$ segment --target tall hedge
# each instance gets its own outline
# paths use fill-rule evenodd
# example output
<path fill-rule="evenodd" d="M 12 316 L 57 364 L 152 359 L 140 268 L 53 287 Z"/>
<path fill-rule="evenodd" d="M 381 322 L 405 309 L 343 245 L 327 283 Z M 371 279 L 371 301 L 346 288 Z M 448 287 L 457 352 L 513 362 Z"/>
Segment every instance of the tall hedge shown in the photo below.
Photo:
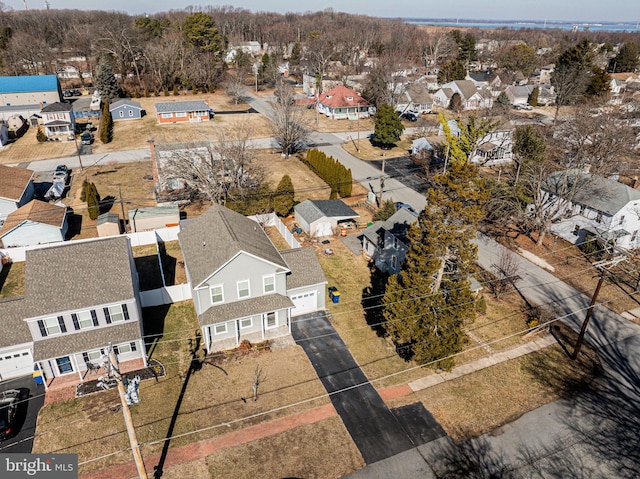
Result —
<path fill-rule="evenodd" d="M 289 175 L 284 175 L 276 188 L 274 195 L 274 201 L 273 206 L 274 210 L 278 215 L 283 216 L 287 215 L 293 207 L 294 203 L 294 197 L 295 193 L 292 181 Z"/>
<path fill-rule="evenodd" d="M 109 106 L 109 102 L 105 101 L 103 105 L 102 113 L 102 117 L 100 125 L 100 139 L 102 143 L 108 143 L 112 141 L 113 137 L 113 121 L 110 113 Z"/>
<path fill-rule="evenodd" d="M 346 167 L 332 157 L 328 157 L 325 153 L 317 149 L 312 149 L 307 152 L 306 163 L 312 170 L 317 175 L 327 183 L 331 189 L 330 199 L 339 197 L 347 197 L 351 195 L 352 189 L 352 175 L 351 170 Z"/>
<path fill-rule="evenodd" d="M 84 180 L 82 187 L 81 200 L 86 201 L 88 210 L 89 216 L 92 220 L 96 220 L 100 214 L 99 207 L 100 198 L 96 187 L 94 183 Z"/>

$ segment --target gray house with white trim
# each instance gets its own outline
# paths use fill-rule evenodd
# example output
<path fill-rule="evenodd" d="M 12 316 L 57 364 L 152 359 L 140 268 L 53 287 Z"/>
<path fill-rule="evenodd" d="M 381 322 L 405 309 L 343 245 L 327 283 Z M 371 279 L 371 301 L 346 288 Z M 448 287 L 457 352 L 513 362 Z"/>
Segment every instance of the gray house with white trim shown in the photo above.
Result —
<path fill-rule="evenodd" d="M 386 220 L 374 224 L 364 229 L 362 236 L 362 246 L 364 254 L 370 257 L 374 261 L 376 268 L 383 272 L 387 272 L 391 274 L 398 273 L 407 251 L 409 244 L 407 240 L 407 235 L 410 228 L 419 218 L 407 208 L 399 208 L 391 217 Z"/>
<path fill-rule="evenodd" d="M 139 102 L 127 98 L 123 99 L 120 99 L 109 105 L 109 110 L 113 121 L 132 120 L 141 119 L 144 114 L 144 111 Z"/>
<path fill-rule="evenodd" d="M 281 254 L 274 246 L 258 223 L 240 214 L 219 205 L 214 205 L 202 215 L 184 226 L 178 236 L 184 257 L 187 276 L 191 286 L 193 300 L 207 350 L 212 351 L 233 348 L 245 340 L 255 342 L 291 335 L 291 315 L 324 309 L 324 295 L 326 280 L 313 251 L 289 250 Z"/>

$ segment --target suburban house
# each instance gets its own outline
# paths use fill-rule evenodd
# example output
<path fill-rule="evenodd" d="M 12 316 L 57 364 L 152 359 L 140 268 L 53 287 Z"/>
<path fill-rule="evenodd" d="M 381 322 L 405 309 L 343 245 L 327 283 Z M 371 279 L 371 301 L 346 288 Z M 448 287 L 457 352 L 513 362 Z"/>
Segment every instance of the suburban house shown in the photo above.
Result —
<path fill-rule="evenodd" d="M 359 118 L 368 118 L 370 114 L 370 103 L 362 97 L 355 91 L 344 86 L 338 86 L 330 90 L 321 94 L 318 99 L 317 108 L 319 113 L 323 114 L 332 119 L 346 119 L 355 120 Z"/>
<path fill-rule="evenodd" d="M 376 266 L 380 271 L 392 274 L 399 272 L 402 263 L 408 249 L 407 234 L 410 228 L 419 218 L 407 208 L 399 208 L 391 217 L 384 221 L 376 223 L 364 229 L 362 233 L 362 246 L 364 254 L 371 258 Z"/>
<path fill-rule="evenodd" d="M 412 141 L 411 154 L 415 156 L 419 155 L 432 154 L 434 149 L 430 142 L 425 137 L 421 137 Z"/>
<path fill-rule="evenodd" d="M 146 361 L 135 267 L 128 237 L 118 237 L 70 243 L 26 251 L 24 296 L 10 301 L 0 301 L 0 324 L 4 333 L 0 336 L 0 375 L 3 379 L 32 373 L 35 363 L 47 379 L 69 374 L 77 374 L 81 380 L 85 371 L 100 362 L 107 347 L 112 343 L 120 363 L 136 360 L 143 365 Z M 52 281 L 52 275 L 65 280 Z"/>
<path fill-rule="evenodd" d="M 27 119 L 34 114 L 39 113 L 43 106 L 49 104 L 61 101 L 63 97 L 61 88 L 58 79 L 56 75 L 27 75 L 23 76 L 0 76 L 0 119 L 4 120 L 13 115 L 20 115 Z"/>
<path fill-rule="evenodd" d="M 513 130 L 498 130 L 488 133 L 478 141 L 469 159 L 470 162 L 483 166 L 493 166 L 513 162 Z"/>
<path fill-rule="evenodd" d="M 472 73 L 467 72 L 465 80 L 469 80 L 473 82 L 476 88 L 481 88 L 498 89 L 503 84 L 499 76 L 488 71 Z"/>
<path fill-rule="evenodd" d="M 41 244 L 60 242 L 64 241 L 68 228 L 66 207 L 37 200 L 33 200 L 7 216 L 0 230 L 0 240 L 5 247 L 30 246 Z"/>
<path fill-rule="evenodd" d="M 222 206 L 213 205 L 204 214 L 184 225 L 178 236 L 185 262 L 187 277 L 191 286 L 193 300 L 207 350 L 212 351 L 233 348 L 244 340 L 255 342 L 289 336 L 291 331 L 291 315 L 324 309 L 326 280 L 312 249 L 295 249 L 280 253 L 271 242 L 262 228 L 257 222 Z"/>
<path fill-rule="evenodd" d="M 464 110 L 475 110 L 493 107 L 493 95 L 487 88 L 477 89 L 473 81 L 469 80 L 457 80 L 443 84 L 441 88 L 433 96 L 434 104 L 443 108 L 449 108 L 451 99 L 456 92 L 460 95 Z"/>
<path fill-rule="evenodd" d="M 73 106 L 69 103 L 55 102 L 44 107 L 41 111 L 42 123 L 44 127 L 47 138 L 53 138 L 62 137 L 66 139 L 73 139 L 75 132 L 75 116 L 73 113 Z"/>
<path fill-rule="evenodd" d="M 28 169 L 17 167 L 11 167 L 0 164 L 0 224 L 5 220 L 8 215 L 27 203 L 32 200 L 35 192 L 33 181 L 34 172 Z"/>
<path fill-rule="evenodd" d="M 120 99 L 109 105 L 109 110 L 113 121 L 128 120 L 141 119 L 144 113 L 144 111 L 139 102 L 129 99 Z"/>
<path fill-rule="evenodd" d="M 510 85 L 505 89 L 505 93 L 512 105 L 519 105 L 528 104 L 530 96 L 534 89 L 534 88 L 538 87 L 538 99 L 537 101 L 538 105 L 549 105 L 555 102 L 555 94 L 552 87 L 549 85 Z"/>
<path fill-rule="evenodd" d="M 410 83 L 402 86 L 403 90 L 399 100 L 395 107 L 396 111 L 403 113 L 408 111 L 416 113 L 427 113 L 431 112 L 433 105 L 433 97 L 429 92 L 426 85 L 421 83 Z"/>
<path fill-rule="evenodd" d="M 212 116 L 212 112 L 208 103 L 202 99 L 195 101 L 180 101 L 156 103 L 155 106 L 158 123 L 162 124 L 166 123 L 189 122 L 194 122 L 209 121 Z"/>
<path fill-rule="evenodd" d="M 359 217 L 359 214 L 349 207 L 341 200 L 306 200 L 294 206 L 295 220 L 303 231 L 308 235 L 312 237 L 321 237 L 334 235 L 341 226 L 351 224 Z"/>
<path fill-rule="evenodd" d="M 178 205 L 169 205 L 167 206 L 161 206 L 138 208 L 128 210 L 129 226 L 132 232 L 151 231 L 155 229 L 173 226 L 177 226 L 180 221 L 180 214 Z"/>
<path fill-rule="evenodd" d="M 551 228 L 551 232 L 575 244 L 582 244 L 588 236 L 592 236 L 602 241 L 612 243 L 627 249 L 637 249 L 640 245 L 640 238 L 638 234 L 640 227 L 640 191 L 613 180 L 574 170 L 554 172 L 546 182 L 545 190 L 551 202 L 564 201 L 559 195 L 560 185 L 568 184 L 570 188 L 575 182 L 580 182 L 572 199 L 560 207 L 561 213 Z"/>

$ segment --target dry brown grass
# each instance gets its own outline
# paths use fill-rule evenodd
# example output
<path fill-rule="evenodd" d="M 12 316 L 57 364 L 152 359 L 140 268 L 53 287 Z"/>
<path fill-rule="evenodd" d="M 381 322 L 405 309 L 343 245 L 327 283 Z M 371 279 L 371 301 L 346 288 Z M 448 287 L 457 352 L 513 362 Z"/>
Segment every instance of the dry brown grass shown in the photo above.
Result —
<path fill-rule="evenodd" d="M 178 241 L 170 241 L 172 242 L 159 243 L 160 249 L 160 256 L 162 267 L 161 271 L 158 255 L 158 248 L 153 244 L 132 247 L 136 269 L 140 277 L 140 286 L 141 290 L 149 290 L 159 288 L 163 286 L 162 279 L 162 273 L 164 273 L 165 283 L 168 286 L 187 283 L 186 274 L 183 255 Z"/>
<path fill-rule="evenodd" d="M 74 141 L 49 141 L 41 143 L 36 140 L 37 128 L 30 128 L 23 137 L 4 148 L 0 153 L 0 164 L 9 164 L 34 161 L 52 158 L 61 158 L 76 155 L 76 147 Z"/>
<path fill-rule="evenodd" d="M 545 349 L 418 392 L 410 396 L 390 402 L 394 406 L 420 400 L 454 440 L 460 440 L 481 435 L 516 419 L 526 413 L 543 405 L 563 397 L 568 397 L 586 388 L 593 379 L 601 374 L 598 358 L 593 351 L 585 349 L 577 361 L 572 361 L 558 344 Z"/>
<path fill-rule="evenodd" d="M 20 262 L 10 263 L 3 266 L 0 272 L 0 299 L 3 299 L 20 296 L 24 295 L 25 267 L 26 262 Z"/>
<path fill-rule="evenodd" d="M 324 390 L 305 354 L 299 346 L 292 346 L 285 349 L 233 358 L 214 367 L 207 366 L 191 375 L 173 432 L 174 435 L 187 434 L 171 441 L 171 447 L 181 446 L 241 429 L 245 427 L 328 403 Z M 79 469 L 82 475 L 106 466 L 131 461 L 126 434 L 120 411 L 103 410 L 108 406 L 118 402 L 116 391 L 108 391 L 44 407 L 39 415 L 34 452 L 71 452 L 79 454 L 80 461 L 122 450 L 116 455 L 89 464 Z M 150 330 L 163 330 L 164 336 L 153 350 L 152 357 L 161 361 L 167 367 L 167 377 L 157 382 L 146 381 L 140 385 L 141 404 L 131 409 L 139 441 L 145 443 L 161 441 L 155 444 L 143 446 L 143 454 L 148 455 L 160 452 L 190 361 L 187 338 L 192 338 L 198 327 L 192 302 L 172 304 L 166 313 L 164 307 L 144 309 L 146 323 Z M 265 379 L 260 388 L 258 401 L 242 401 L 242 397 L 251 397 L 254 373 L 257 365 L 262 369 Z M 322 398 L 278 411 L 273 409 L 318 396 Z M 193 434 L 189 433 L 208 426 L 212 429 Z M 260 454 L 266 457 L 271 453 L 266 449 Z M 260 441 L 253 446 L 256 450 L 262 447 Z M 251 419 L 241 420 L 253 415 L 259 415 Z M 64 428 L 53 429 L 64 423 Z M 228 426 L 229 421 L 240 420 Z"/>
<path fill-rule="evenodd" d="M 74 170 L 68 196 L 62 201 L 68 206 L 72 208 L 75 216 L 71 220 L 72 224 L 70 228 L 77 231 L 73 239 L 97 237 L 96 221 L 89 218 L 86 203 L 80 200 L 82 183 L 84 179 L 94 183 L 101 198 L 111 197 L 116 201 L 110 211 L 122 215 L 122 210 L 119 203 L 119 187 L 121 190 L 124 203 L 125 217 L 129 209 L 156 205 L 153 181 L 145 179 L 151 176 L 151 161 L 132 163 L 123 163 L 111 165 L 100 165 L 86 167 L 83 172 L 78 169 Z"/>
<path fill-rule="evenodd" d="M 403 136 L 399 142 L 392 149 L 384 149 L 374 146 L 368 138 L 360 139 L 359 146 L 359 151 L 357 147 L 358 143 L 357 141 L 348 141 L 343 144 L 343 148 L 352 155 L 363 160 L 381 160 L 383 156 L 387 158 L 394 158 L 408 156 L 411 149 L 411 139 L 407 136 Z"/>

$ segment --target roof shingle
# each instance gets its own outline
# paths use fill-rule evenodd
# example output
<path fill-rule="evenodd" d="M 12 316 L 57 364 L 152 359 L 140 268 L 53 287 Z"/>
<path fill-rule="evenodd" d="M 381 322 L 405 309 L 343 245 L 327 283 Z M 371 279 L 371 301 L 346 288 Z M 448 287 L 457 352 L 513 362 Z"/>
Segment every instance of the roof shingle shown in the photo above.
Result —
<path fill-rule="evenodd" d="M 0 165 L 0 197 L 18 202 L 21 198 L 29 183 L 34 175 L 34 171 L 28 169 L 17 167 L 11 167 L 3 165 Z"/>

